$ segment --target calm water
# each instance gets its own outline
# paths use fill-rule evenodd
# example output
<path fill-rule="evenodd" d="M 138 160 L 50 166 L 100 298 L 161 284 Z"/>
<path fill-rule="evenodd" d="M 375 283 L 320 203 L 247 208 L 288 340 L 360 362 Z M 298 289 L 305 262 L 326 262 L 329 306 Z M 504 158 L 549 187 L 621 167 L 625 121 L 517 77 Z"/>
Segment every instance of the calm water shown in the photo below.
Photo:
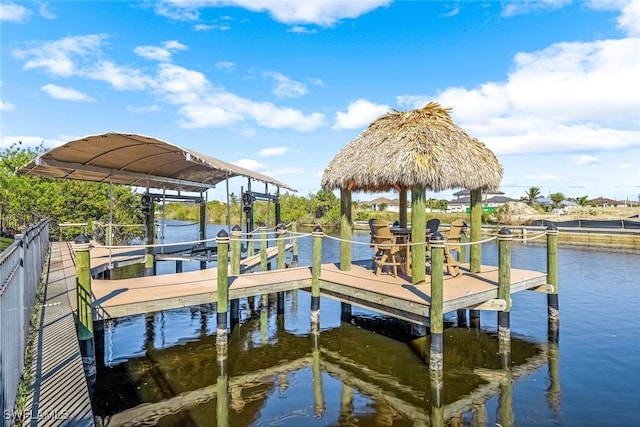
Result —
<path fill-rule="evenodd" d="M 456 313 L 448 313 L 445 331 L 443 413 L 433 410 L 428 368 L 423 358 L 428 358 L 428 343 L 417 328 L 353 306 L 351 319 L 341 319 L 340 302 L 322 298 L 320 332 L 316 340 L 311 332 L 309 317 L 310 295 L 304 291 L 286 292 L 280 314 L 276 298 L 240 300 L 241 320 L 230 335 L 226 370 L 221 370 L 215 343 L 216 319 L 215 304 L 116 319 L 104 325 L 103 362 L 99 360 L 98 380 L 94 399 L 95 414 L 114 421 L 126 419 L 133 425 L 183 426 L 409 426 L 437 424 L 453 425 L 578 426 L 640 426 L 640 325 L 636 308 L 640 305 L 639 256 L 559 247 L 560 333 L 559 345 L 547 344 L 546 295 L 533 292 L 513 294 L 511 364 L 511 382 L 502 368 L 495 336 L 497 313 L 482 312 L 480 328 L 457 324 Z M 546 246 L 514 244 L 512 267 L 546 271 Z M 196 226 L 165 228 L 166 241 L 197 240 Z M 323 262 L 339 261 L 339 242 L 325 238 L 323 242 Z M 483 264 L 497 264 L 497 245 L 485 244 L 482 249 Z M 310 237 L 299 241 L 300 265 L 310 265 Z M 369 245 L 354 245 L 353 260 L 371 257 Z M 174 263 L 159 264 L 158 273 L 173 272 Z M 356 234 L 354 240 L 368 242 L 368 233 Z M 185 263 L 184 271 L 198 269 L 199 263 Z M 214 236 L 219 227 L 209 226 L 208 236 Z"/>

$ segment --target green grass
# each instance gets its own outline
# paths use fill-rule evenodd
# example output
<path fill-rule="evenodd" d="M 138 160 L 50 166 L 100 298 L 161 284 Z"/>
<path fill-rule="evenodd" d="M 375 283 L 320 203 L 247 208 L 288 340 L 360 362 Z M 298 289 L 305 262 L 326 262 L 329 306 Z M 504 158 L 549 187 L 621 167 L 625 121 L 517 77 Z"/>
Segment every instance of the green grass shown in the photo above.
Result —
<path fill-rule="evenodd" d="M 0 252 L 2 252 L 4 250 L 14 242 L 14 240 L 9 238 L 1 237 L 0 238 Z"/>

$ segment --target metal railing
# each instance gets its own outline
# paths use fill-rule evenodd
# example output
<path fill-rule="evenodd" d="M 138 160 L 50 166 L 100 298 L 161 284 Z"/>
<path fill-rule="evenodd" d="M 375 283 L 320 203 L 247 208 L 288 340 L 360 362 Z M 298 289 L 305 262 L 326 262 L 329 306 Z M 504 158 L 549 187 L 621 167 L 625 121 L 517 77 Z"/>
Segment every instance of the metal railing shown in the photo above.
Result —
<path fill-rule="evenodd" d="M 0 254 L 0 406 L 2 410 L 2 425 L 10 426 L 13 421 L 19 383 L 23 373 L 25 348 L 32 315 L 41 278 L 49 242 L 49 220 L 43 220 L 39 224 L 24 229 L 22 234 L 17 234 L 13 243 Z"/>

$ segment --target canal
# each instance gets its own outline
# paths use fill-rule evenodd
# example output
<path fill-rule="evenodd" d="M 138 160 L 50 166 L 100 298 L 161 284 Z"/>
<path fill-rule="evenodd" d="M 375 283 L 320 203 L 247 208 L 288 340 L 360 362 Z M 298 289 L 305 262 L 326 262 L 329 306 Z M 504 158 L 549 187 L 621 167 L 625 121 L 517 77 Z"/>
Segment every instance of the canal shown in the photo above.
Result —
<path fill-rule="evenodd" d="M 214 304 L 115 319 L 98 326 L 98 375 L 93 401 L 95 415 L 115 425 L 202 426 L 405 426 L 430 425 L 433 419 L 428 366 L 428 343 L 421 329 L 353 306 L 350 318 L 341 314 L 340 303 L 323 297 L 320 308 L 320 334 L 314 339 L 309 318 L 310 296 L 306 291 L 286 292 L 283 307 L 278 308 L 276 296 L 240 300 L 241 318 L 229 337 L 227 375 L 228 397 L 218 393 L 221 378 L 216 356 L 216 313 Z M 482 312 L 479 326 L 450 313 L 446 316 L 443 396 L 445 425 L 584 426 L 640 426 L 636 405 L 640 398 L 640 329 L 636 315 L 640 299 L 640 254 L 593 251 L 561 246 L 559 250 L 560 335 L 558 345 L 547 343 L 547 295 L 528 291 L 514 294 L 511 315 L 511 368 L 507 371 L 501 366 L 496 335 L 497 313 Z M 513 243 L 512 267 L 546 271 L 546 249 L 545 245 Z M 165 241 L 196 240 L 196 227 L 175 223 L 176 227 L 165 227 Z M 324 239 L 323 262 L 339 261 L 339 241 Z M 482 246 L 482 264 L 497 265 L 497 244 L 491 243 Z M 299 239 L 300 265 L 310 265 L 311 238 Z M 369 245 L 353 245 L 353 260 L 371 257 Z M 158 272 L 174 272 L 174 264 L 159 263 Z M 368 243 L 368 233 L 356 233 L 353 240 Z M 199 268 L 199 262 L 184 264 L 184 271 Z M 220 227 L 210 226 L 206 234 L 212 238 Z"/>

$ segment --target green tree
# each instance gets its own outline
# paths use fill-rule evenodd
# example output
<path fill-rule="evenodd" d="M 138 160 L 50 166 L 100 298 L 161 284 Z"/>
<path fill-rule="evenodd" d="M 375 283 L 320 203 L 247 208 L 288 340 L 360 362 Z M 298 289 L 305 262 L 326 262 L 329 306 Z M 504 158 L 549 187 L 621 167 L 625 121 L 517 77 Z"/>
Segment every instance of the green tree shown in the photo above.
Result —
<path fill-rule="evenodd" d="M 17 169 L 45 151 L 42 144 L 35 148 L 24 147 L 20 142 L 0 151 L 0 204 L 1 208 L 0 219 L 3 228 L 10 227 L 17 231 L 30 223 L 34 223 L 45 218 L 50 218 L 53 226 L 52 235 L 59 236 L 57 225 L 61 222 L 88 222 L 95 220 L 107 222 L 110 216 L 110 194 L 113 193 L 113 222 L 124 224 L 139 224 L 143 221 L 140 206 L 140 196 L 135 194 L 130 188 L 115 185 L 110 189 L 108 184 L 92 183 L 70 180 L 58 180 L 29 176 L 16 176 Z M 119 232 L 123 238 L 137 230 L 131 228 Z M 77 234 L 78 230 L 72 231 Z"/>
<path fill-rule="evenodd" d="M 561 202 L 565 200 L 565 195 L 562 193 L 553 193 L 549 196 L 553 203 L 556 208 L 559 207 Z"/>
<path fill-rule="evenodd" d="M 576 202 L 579 206 L 583 207 L 587 205 L 588 203 L 588 196 L 584 196 L 576 198 Z"/>
<path fill-rule="evenodd" d="M 539 187 L 530 187 L 525 193 L 525 200 L 527 204 L 531 206 L 535 204 L 537 199 L 541 196 L 541 192 Z"/>

